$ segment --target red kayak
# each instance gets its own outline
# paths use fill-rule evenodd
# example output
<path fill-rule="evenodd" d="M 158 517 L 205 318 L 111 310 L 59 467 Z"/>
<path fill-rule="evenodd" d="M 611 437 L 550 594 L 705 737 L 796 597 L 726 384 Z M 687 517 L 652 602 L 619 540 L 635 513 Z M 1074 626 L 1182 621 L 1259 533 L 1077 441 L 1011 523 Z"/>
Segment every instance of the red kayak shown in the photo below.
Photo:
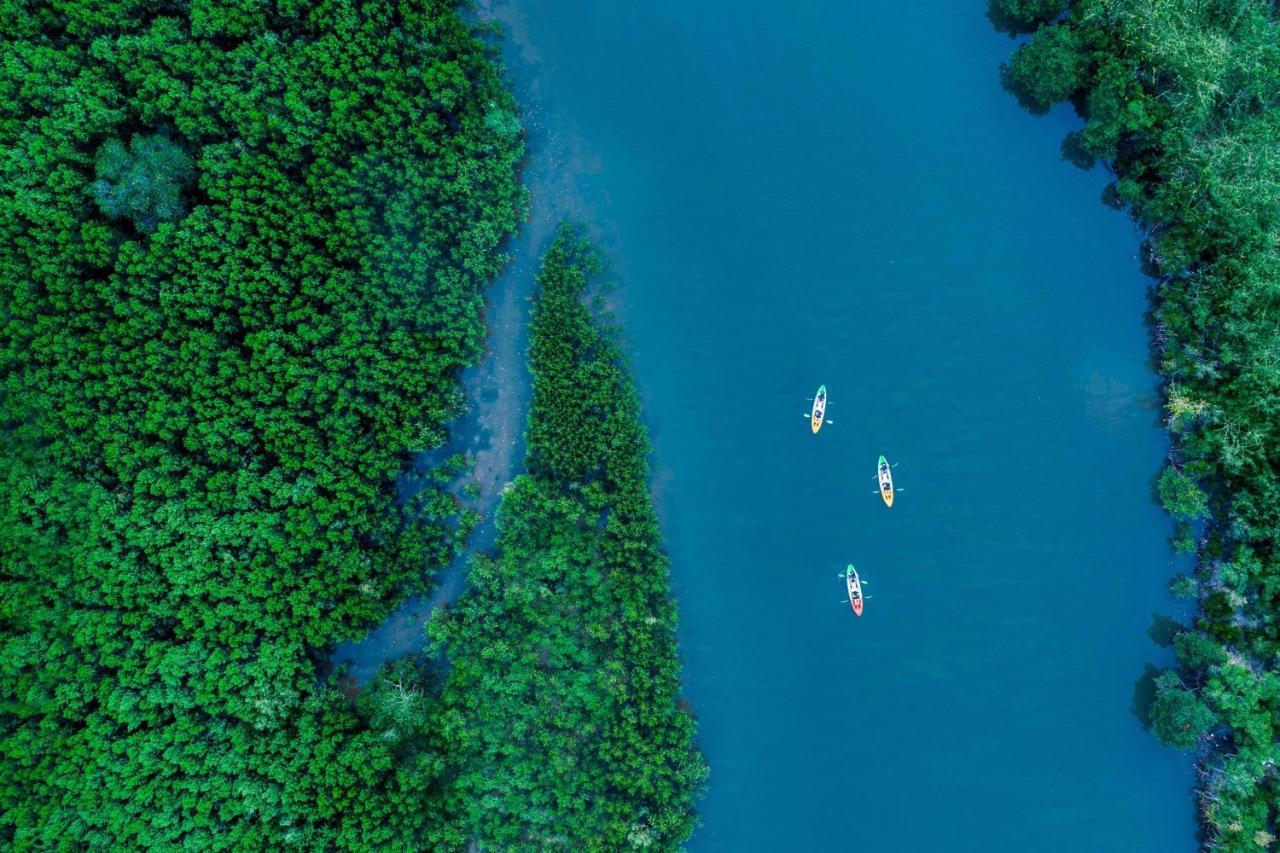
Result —
<path fill-rule="evenodd" d="M 863 610 L 863 604 L 864 600 L 861 587 L 861 582 L 857 572 L 853 565 L 849 564 L 846 571 L 846 581 L 850 605 L 855 615 L 861 617 Z"/>

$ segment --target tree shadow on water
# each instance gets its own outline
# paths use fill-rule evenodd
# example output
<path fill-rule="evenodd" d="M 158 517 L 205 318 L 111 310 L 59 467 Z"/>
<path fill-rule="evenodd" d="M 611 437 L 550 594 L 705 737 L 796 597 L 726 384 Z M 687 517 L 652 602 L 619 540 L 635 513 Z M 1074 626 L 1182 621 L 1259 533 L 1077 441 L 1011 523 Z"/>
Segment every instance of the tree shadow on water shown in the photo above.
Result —
<path fill-rule="evenodd" d="M 1175 637 L 1187 629 L 1181 623 L 1170 617 L 1157 613 L 1151 613 L 1151 623 L 1147 631 L 1147 635 L 1156 645 L 1167 648 L 1173 646 Z"/>
<path fill-rule="evenodd" d="M 1060 150 L 1062 159 L 1081 170 L 1088 171 L 1094 169 L 1098 162 L 1095 156 L 1085 146 L 1083 133 L 1077 131 L 1073 131 L 1066 134 L 1061 144 Z"/>
<path fill-rule="evenodd" d="M 1161 670 L 1149 662 L 1144 668 L 1143 674 L 1134 683 L 1130 712 L 1138 719 L 1144 730 L 1151 730 L 1151 709 L 1155 699 L 1156 693 L 1155 681 Z"/>

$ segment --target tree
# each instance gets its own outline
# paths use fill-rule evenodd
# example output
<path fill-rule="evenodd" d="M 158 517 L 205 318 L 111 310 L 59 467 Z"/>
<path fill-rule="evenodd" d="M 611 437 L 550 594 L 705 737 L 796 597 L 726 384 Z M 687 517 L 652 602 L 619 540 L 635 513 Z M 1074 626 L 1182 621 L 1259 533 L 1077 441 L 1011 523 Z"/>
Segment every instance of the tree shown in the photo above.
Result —
<path fill-rule="evenodd" d="M 1171 579 L 1169 586 L 1170 591 L 1175 597 L 1183 599 L 1194 599 L 1199 595 L 1200 589 L 1199 581 L 1195 577 L 1185 574 L 1180 574 Z"/>
<path fill-rule="evenodd" d="M 1010 63 L 1002 67 L 1002 80 L 1005 86 L 1029 111 L 1043 113 L 1055 104 L 1070 98 L 1079 89 L 1085 59 L 1078 50 L 1074 30 L 1065 25 L 1049 25 L 1041 28 L 1034 39 L 1018 49 Z"/>
<path fill-rule="evenodd" d="M 1174 643 L 1177 656 L 1182 665 L 1193 671 L 1202 671 L 1227 661 L 1227 651 L 1221 645 L 1199 631 L 1184 631 L 1175 636 Z"/>
<path fill-rule="evenodd" d="M 180 191 L 192 179 L 193 167 L 191 158 L 164 133 L 144 137 L 134 133 L 127 149 L 119 139 L 109 140 L 100 147 L 95 160 L 97 179 L 89 188 L 103 213 L 111 219 L 128 218 L 140 232 L 150 233 L 162 222 L 176 221 L 185 211 Z"/>
<path fill-rule="evenodd" d="M 1170 465 L 1162 473 L 1157 484 L 1159 498 L 1165 509 L 1176 518 L 1191 520 L 1208 517 L 1207 496 L 1196 484 L 1194 480 Z"/>
<path fill-rule="evenodd" d="M 1061 16 L 1067 5 L 1065 0 L 988 0 L 988 17 L 997 29 L 1012 35 L 1034 31 L 1040 26 Z"/>
<path fill-rule="evenodd" d="M 1155 681 L 1156 695 L 1150 713 L 1153 732 L 1163 744 L 1181 749 L 1192 749 L 1201 737 L 1211 729 L 1216 719 L 1213 713 L 1194 692 L 1185 688 L 1175 672 L 1166 669 Z"/>

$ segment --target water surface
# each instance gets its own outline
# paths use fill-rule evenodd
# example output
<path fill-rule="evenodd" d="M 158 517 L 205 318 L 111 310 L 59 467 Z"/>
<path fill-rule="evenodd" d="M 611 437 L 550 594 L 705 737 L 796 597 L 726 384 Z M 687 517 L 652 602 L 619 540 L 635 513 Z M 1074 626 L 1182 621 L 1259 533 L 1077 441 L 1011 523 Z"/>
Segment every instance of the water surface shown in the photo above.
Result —
<path fill-rule="evenodd" d="M 978 3 L 853 4 L 651 0 L 643 4 L 513 1 L 498 12 L 511 27 L 517 73 L 534 77 L 551 123 L 573 135 L 593 168 L 584 192 L 619 271 L 625 324 L 655 441 L 655 481 L 680 609 L 684 680 L 712 773 L 693 850 L 1190 850 L 1195 847 L 1190 757 L 1159 748 L 1131 711 L 1134 683 L 1147 663 L 1169 660 L 1146 635 L 1154 612 L 1180 612 L 1166 594 L 1169 524 L 1151 500 L 1152 480 L 1165 454 L 1142 317 L 1147 303 L 1131 223 L 1098 202 L 1105 175 L 1082 173 L 1059 159 L 1058 142 L 1078 121 L 1067 111 L 1031 118 L 998 86 L 998 66 L 1014 45 L 991 30 Z M 852 617 L 836 574 L 851 560 L 869 582 L 866 616 Z M 875 460 L 882 452 L 898 464 L 899 501 L 888 511 L 875 494 Z M 833 424 L 814 437 L 802 416 L 818 384 L 829 387 Z"/>

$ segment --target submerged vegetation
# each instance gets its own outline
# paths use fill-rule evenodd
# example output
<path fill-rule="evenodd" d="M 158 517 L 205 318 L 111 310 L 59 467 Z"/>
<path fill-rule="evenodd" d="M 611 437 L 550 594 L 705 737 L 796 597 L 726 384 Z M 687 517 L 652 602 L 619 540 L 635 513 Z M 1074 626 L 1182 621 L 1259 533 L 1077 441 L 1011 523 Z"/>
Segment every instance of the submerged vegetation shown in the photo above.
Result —
<path fill-rule="evenodd" d="M 1155 276 L 1154 330 L 1174 444 L 1169 466 L 1159 479 L 1159 498 L 1180 521 L 1175 546 L 1198 555 L 1196 573 L 1176 579 L 1173 591 L 1199 601 L 1199 616 L 1175 641 L 1180 668 L 1160 675 L 1151 718 L 1156 735 L 1171 746 L 1201 749 L 1200 809 L 1210 846 L 1242 850 L 1272 847 L 1280 820 L 1280 674 L 1280 330 L 1280 25 L 1274 4 L 1257 0 L 1081 0 L 1069 3 L 1033 0 L 993 0 L 991 18 L 1009 31 L 1034 33 L 1005 69 L 1006 84 L 1037 112 L 1069 98 L 1085 118 L 1084 128 L 1064 142 L 1064 152 L 1081 165 L 1104 160 L 1116 176 L 1107 193 L 1108 202 L 1128 209 L 1147 227 L 1146 256 Z"/>
<path fill-rule="evenodd" d="M 387 672 L 354 705 L 315 676 L 326 645 L 364 632 L 454 553 L 459 535 L 456 500 L 436 486 L 398 503 L 393 487 L 409 453 L 437 446 L 462 403 L 455 375 L 482 353 L 481 288 L 502 266 L 500 243 L 516 226 L 525 204 L 516 169 L 523 152 L 515 106 L 491 53 L 450 2 L 201 3 L 121 0 L 116 2 L 8 4 L 0 70 L 0 416 L 0 564 L 0 847 L 122 849 L 430 848 L 441 844 L 445 827 L 436 705 L 412 671 Z"/>
<path fill-rule="evenodd" d="M 615 337 L 584 305 L 585 290 L 600 266 L 594 251 L 568 228 L 562 229 L 543 259 L 531 333 L 532 404 L 528 429 L 527 469 L 504 494 L 499 514 L 499 553 L 472 566 L 470 589 L 457 604 L 431 623 L 431 633 L 452 664 L 443 696 L 445 727 L 459 748 L 451 757 L 454 801 L 462 804 L 460 836 L 476 840 L 482 849 L 674 849 L 690 835 L 694 821 L 692 803 L 707 770 L 692 744 L 693 720 L 678 701 L 678 662 L 674 639 L 675 609 L 668 596 L 668 568 L 647 486 L 647 439 L 636 394 Z"/>

